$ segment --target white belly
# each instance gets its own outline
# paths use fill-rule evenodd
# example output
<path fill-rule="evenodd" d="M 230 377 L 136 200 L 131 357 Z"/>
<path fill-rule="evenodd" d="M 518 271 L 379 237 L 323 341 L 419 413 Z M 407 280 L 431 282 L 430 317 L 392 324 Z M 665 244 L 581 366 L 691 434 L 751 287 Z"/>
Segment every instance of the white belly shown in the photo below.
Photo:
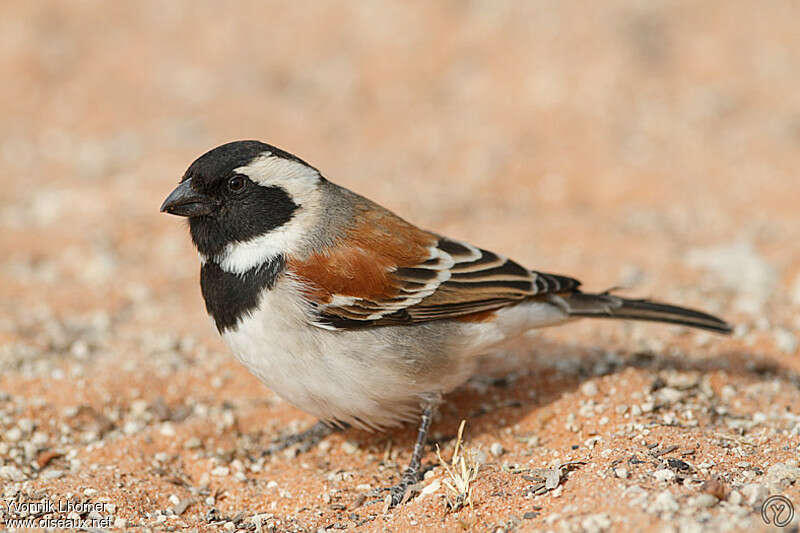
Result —
<path fill-rule="evenodd" d="M 480 354 L 533 326 L 532 322 L 551 323 L 564 317 L 552 315 L 550 307 L 533 308 L 529 305 L 500 310 L 497 321 L 488 323 L 434 322 L 416 326 L 395 326 L 359 330 L 331 331 L 311 325 L 302 300 L 289 280 L 285 278 L 263 294 L 258 310 L 241 321 L 236 329 L 223 332 L 223 339 L 239 360 L 274 392 L 300 409 L 326 420 L 335 420 L 363 427 L 385 427 L 413 419 L 418 411 L 420 400 L 427 395 L 448 392 L 468 379 L 475 370 Z"/>

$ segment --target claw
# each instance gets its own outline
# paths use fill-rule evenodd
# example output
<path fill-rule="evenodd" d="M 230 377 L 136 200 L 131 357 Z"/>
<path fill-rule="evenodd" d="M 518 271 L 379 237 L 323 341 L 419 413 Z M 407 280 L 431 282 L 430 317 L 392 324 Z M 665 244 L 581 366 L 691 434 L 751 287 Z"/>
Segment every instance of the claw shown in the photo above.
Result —
<path fill-rule="evenodd" d="M 320 420 L 308 429 L 302 432 L 284 437 L 275 441 L 263 451 L 263 455 L 273 455 L 290 447 L 299 444 L 297 448 L 297 454 L 305 453 L 315 446 L 325 438 L 336 430 Z"/>

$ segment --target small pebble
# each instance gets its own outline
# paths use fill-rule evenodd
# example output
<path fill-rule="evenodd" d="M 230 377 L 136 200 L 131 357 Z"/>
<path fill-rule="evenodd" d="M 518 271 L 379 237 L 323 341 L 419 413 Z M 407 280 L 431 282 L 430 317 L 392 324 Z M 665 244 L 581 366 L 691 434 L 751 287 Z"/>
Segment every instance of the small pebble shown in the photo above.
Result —
<path fill-rule="evenodd" d="M 724 499 L 726 494 L 727 489 L 724 483 L 717 479 L 709 479 L 702 483 L 701 489 L 704 492 L 709 494 L 715 497 L 719 500 Z"/>
<path fill-rule="evenodd" d="M 708 508 L 712 507 L 717 504 L 718 500 L 714 495 L 707 493 L 702 493 L 694 498 L 693 502 L 695 506 L 702 508 Z"/>
<path fill-rule="evenodd" d="M 211 474 L 213 476 L 225 476 L 229 475 L 230 470 L 228 467 L 224 466 L 219 466 L 212 469 Z"/>
<path fill-rule="evenodd" d="M 666 482 L 671 481 L 675 479 L 676 475 L 672 470 L 668 469 L 661 469 L 653 472 L 653 477 L 655 477 L 658 481 L 662 481 Z"/>
<path fill-rule="evenodd" d="M 666 490 L 658 494 L 655 499 L 653 505 L 653 510 L 660 512 L 673 512 L 679 510 L 679 505 L 675 498 L 670 491 Z"/>
<path fill-rule="evenodd" d="M 581 527 L 583 532 L 588 533 L 602 533 L 610 529 L 612 525 L 612 521 L 609 515 L 605 513 L 600 513 L 596 514 L 590 515 L 581 521 Z"/>
<path fill-rule="evenodd" d="M 6 479 L 6 480 L 19 482 L 25 480 L 25 477 L 21 470 L 14 466 L 10 465 L 5 465 L 7 466 L 0 467 L 0 478 Z"/>
<path fill-rule="evenodd" d="M 766 499 L 769 494 L 769 488 L 763 485 L 753 483 L 744 486 L 741 490 L 741 492 L 747 504 L 752 506 L 759 505 Z"/>
<path fill-rule="evenodd" d="M 201 447 L 202 444 L 199 438 L 195 437 L 191 437 L 185 441 L 183 445 L 185 449 L 193 449 Z"/>
<path fill-rule="evenodd" d="M 598 394 L 599 390 L 597 384 L 593 381 L 588 381 L 583 384 L 580 388 L 582 393 L 587 396 L 594 396 Z"/>
<path fill-rule="evenodd" d="M 424 496 L 436 493 L 440 489 L 441 485 L 441 480 L 437 479 L 432 482 L 423 488 L 421 492 L 423 496 Z"/>
<path fill-rule="evenodd" d="M 626 479 L 628 478 L 630 474 L 627 468 L 623 467 L 618 467 L 614 469 L 614 472 L 616 477 L 622 479 Z"/>
<path fill-rule="evenodd" d="M 347 454 L 350 455 L 354 454 L 358 451 L 359 447 L 357 443 L 348 440 L 348 441 L 343 442 L 341 446 L 343 451 Z"/>
<path fill-rule="evenodd" d="M 61 478 L 64 475 L 62 470 L 54 469 L 48 469 L 41 474 L 41 478 L 45 480 L 52 480 Z"/>
<path fill-rule="evenodd" d="M 797 351 L 799 343 L 796 335 L 787 329 L 783 328 L 779 328 L 774 331 L 774 338 L 776 346 L 784 353 L 789 355 L 793 354 Z"/>
<path fill-rule="evenodd" d="M 17 422 L 17 426 L 23 433 L 28 434 L 32 432 L 35 426 L 34 422 L 30 419 L 26 418 L 22 418 Z"/>
<path fill-rule="evenodd" d="M 777 463 L 768 468 L 765 478 L 767 483 L 779 485 L 785 481 L 788 484 L 794 484 L 800 477 L 800 469 L 798 466 L 786 463 Z"/>
<path fill-rule="evenodd" d="M 490 447 L 490 453 L 496 457 L 502 456 L 505 451 L 502 445 L 498 442 L 494 442 Z"/>

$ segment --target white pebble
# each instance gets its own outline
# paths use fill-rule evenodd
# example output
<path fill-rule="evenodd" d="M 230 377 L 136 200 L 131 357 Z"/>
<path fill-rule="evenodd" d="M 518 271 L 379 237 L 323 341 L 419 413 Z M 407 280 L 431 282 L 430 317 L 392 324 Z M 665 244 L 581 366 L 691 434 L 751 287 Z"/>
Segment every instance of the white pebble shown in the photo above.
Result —
<path fill-rule="evenodd" d="M 679 505 L 671 492 L 667 490 L 658 494 L 654 500 L 653 509 L 658 512 L 673 512 L 679 510 Z"/>
<path fill-rule="evenodd" d="M 775 330 L 774 335 L 775 343 L 779 350 L 790 355 L 795 353 L 798 348 L 798 339 L 792 332 L 784 328 L 779 328 Z"/>
<path fill-rule="evenodd" d="M 777 463 L 768 468 L 765 478 L 768 484 L 780 484 L 786 479 L 791 485 L 800 478 L 800 469 L 796 464 L 786 463 Z"/>
<path fill-rule="evenodd" d="M 211 475 L 214 476 L 226 476 L 228 475 L 230 471 L 228 467 L 224 466 L 218 466 L 211 471 Z"/>
<path fill-rule="evenodd" d="M 56 469 L 48 469 L 41 474 L 42 479 L 47 480 L 59 479 L 64 475 L 62 470 Z"/>
<path fill-rule="evenodd" d="M 346 441 L 342 443 L 342 449 L 346 454 L 351 455 L 357 452 L 359 448 L 357 443 L 356 443 L 352 441 Z"/>
<path fill-rule="evenodd" d="M 6 432 L 5 437 L 9 442 L 15 442 L 19 441 L 22 437 L 22 431 L 17 427 L 13 427 Z"/>
<path fill-rule="evenodd" d="M 605 513 L 595 514 L 587 516 L 581 523 L 582 530 L 586 533 L 602 533 L 610 529 L 612 525 L 612 521 L 609 515 Z"/>
<path fill-rule="evenodd" d="M 660 481 L 671 481 L 675 479 L 676 475 L 672 470 L 666 469 L 661 469 L 653 472 L 653 477 Z"/>
<path fill-rule="evenodd" d="M 490 453 L 496 457 L 502 456 L 505 451 L 502 445 L 498 442 L 494 442 L 490 447 Z"/>
<path fill-rule="evenodd" d="M 26 418 L 21 418 L 17 423 L 17 425 L 23 433 L 28 434 L 32 432 L 35 426 L 33 420 Z"/>
<path fill-rule="evenodd" d="M 755 505 L 759 505 L 766 499 L 769 494 L 769 490 L 766 486 L 757 484 L 748 484 L 743 487 L 741 491 L 742 495 L 745 499 L 748 505 L 754 506 Z"/>
<path fill-rule="evenodd" d="M 191 437 L 185 441 L 183 445 L 185 449 L 193 449 L 198 448 L 202 446 L 202 442 L 196 437 Z"/>
<path fill-rule="evenodd" d="M 0 478 L 6 479 L 12 481 L 24 481 L 25 477 L 21 470 L 14 466 L 8 465 L 0 467 Z"/>
<path fill-rule="evenodd" d="M 441 485 L 441 481 L 438 479 L 436 479 L 425 487 L 424 487 L 422 491 L 422 495 L 424 496 L 436 493 L 440 489 Z"/>
<path fill-rule="evenodd" d="M 712 507 L 717 504 L 718 500 L 714 495 L 707 493 L 703 493 L 694 498 L 693 502 L 696 507 L 705 508 Z"/>

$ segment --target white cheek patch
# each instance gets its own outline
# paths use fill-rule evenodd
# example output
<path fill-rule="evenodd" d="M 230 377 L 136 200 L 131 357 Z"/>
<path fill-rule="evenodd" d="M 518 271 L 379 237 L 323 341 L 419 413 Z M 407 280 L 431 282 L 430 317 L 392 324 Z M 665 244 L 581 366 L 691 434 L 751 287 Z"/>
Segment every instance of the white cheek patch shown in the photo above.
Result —
<path fill-rule="evenodd" d="M 267 233 L 246 241 L 228 244 L 217 257 L 220 267 L 225 271 L 236 274 L 242 274 L 279 256 L 295 249 L 303 241 L 305 225 L 299 219 L 304 217 L 298 213 L 286 224 Z"/>
<path fill-rule="evenodd" d="M 273 156 L 270 152 L 265 152 L 246 166 L 235 168 L 234 172 L 245 175 L 260 186 L 282 188 L 288 193 L 298 208 L 288 222 L 263 234 L 246 241 L 228 244 L 215 259 L 223 270 L 236 274 L 242 274 L 283 254 L 292 254 L 301 249 L 309 234 L 313 230 L 320 193 L 318 187 L 320 177 L 317 171 L 312 168 L 297 162 Z"/>

